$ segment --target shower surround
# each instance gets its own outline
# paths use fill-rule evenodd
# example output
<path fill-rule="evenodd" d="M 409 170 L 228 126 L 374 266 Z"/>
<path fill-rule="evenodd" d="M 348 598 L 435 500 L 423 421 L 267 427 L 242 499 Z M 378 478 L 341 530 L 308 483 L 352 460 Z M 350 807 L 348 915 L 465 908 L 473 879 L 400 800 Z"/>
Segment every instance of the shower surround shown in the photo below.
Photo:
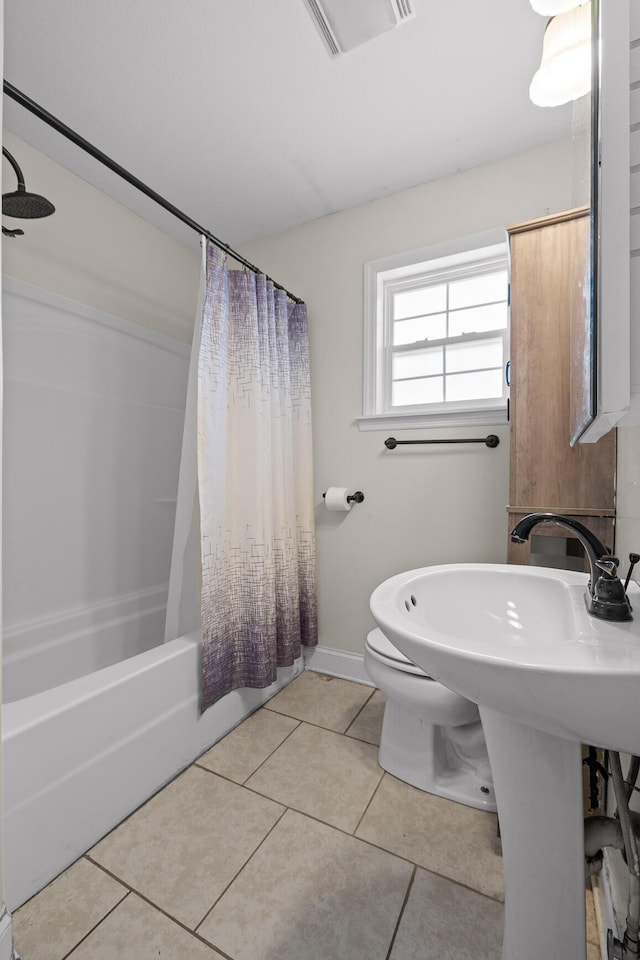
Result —
<path fill-rule="evenodd" d="M 91 670 L 145 650 L 161 636 L 168 579 L 188 367 L 189 346 L 129 322 L 6 277 L 3 290 L 4 387 L 3 654 L 13 697 L 33 691 L 40 670 L 48 686 L 71 678 L 65 666 L 57 676 L 57 654 L 70 644 L 74 655 L 61 654 L 60 661 L 84 660 L 82 637 L 104 636 L 97 662 L 91 652 L 85 665 Z"/>
<path fill-rule="evenodd" d="M 133 324 L 19 282 L 5 279 L 3 308 L 5 361 L 5 516 L 4 544 L 5 580 L 3 697 L 5 898 L 11 910 L 26 900 L 300 670 L 300 663 L 279 671 L 277 681 L 267 689 L 230 694 L 198 720 L 198 634 L 164 640 L 164 622 L 189 355 L 189 347 Z"/>

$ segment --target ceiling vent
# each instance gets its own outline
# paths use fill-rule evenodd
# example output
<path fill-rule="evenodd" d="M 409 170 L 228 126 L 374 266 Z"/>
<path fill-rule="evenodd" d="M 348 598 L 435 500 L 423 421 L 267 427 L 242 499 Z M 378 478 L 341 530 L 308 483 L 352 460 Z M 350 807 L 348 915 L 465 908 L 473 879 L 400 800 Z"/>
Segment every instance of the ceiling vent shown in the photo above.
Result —
<path fill-rule="evenodd" d="M 412 0 L 303 0 L 323 40 L 331 55 L 335 56 L 348 51 L 413 18 L 415 14 L 411 4 Z"/>

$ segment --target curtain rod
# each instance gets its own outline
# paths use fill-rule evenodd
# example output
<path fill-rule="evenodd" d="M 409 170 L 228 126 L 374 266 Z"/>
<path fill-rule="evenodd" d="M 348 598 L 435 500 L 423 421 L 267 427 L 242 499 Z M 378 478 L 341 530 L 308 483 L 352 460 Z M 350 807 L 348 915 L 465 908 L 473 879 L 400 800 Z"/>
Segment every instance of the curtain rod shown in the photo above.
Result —
<path fill-rule="evenodd" d="M 270 277 L 227 244 L 222 241 L 152 189 L 33 100 L 4 79 L 3 90 L 6 95 L 47 124 L 155 202 L 193 230 L 204 236 L 217 247 L 254 273 L 263 275 L 278 289 L 283 291 L 293 301 L 300 304 L 304 302 Z"/>

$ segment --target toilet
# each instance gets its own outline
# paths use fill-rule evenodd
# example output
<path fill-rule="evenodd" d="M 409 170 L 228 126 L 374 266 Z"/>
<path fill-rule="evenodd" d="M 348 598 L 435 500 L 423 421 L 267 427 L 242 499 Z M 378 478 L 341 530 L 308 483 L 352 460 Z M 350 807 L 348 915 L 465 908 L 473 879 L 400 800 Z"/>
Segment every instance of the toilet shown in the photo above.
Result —
<path fill-rule="evenodd" d="M 365 644 L 364 666 L 370 679 L 387 696 L 379 752 L 379 765 L 394 776 L 422 790 L 477 808 L 492 811 L 496 810 L 494 791 L 485 740 L 476 704 L 453 692 L 428 676 L 396 648 L 380 629 L 376 628 L 368 634 Z"/>

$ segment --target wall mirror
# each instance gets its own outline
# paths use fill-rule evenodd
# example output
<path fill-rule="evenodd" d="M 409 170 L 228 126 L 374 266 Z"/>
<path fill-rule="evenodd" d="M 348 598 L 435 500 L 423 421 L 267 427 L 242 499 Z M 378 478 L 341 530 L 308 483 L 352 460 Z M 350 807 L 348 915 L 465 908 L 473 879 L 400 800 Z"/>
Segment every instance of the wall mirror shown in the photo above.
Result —
<path fill-rule="evenodd" d="M 574 175 L 577 180 L 585 179 L 586 187 L 584 199 L 590 209 L 590 241 L 583 279 L 575 294 L 570 316 L 570 445 L 576 443 L 595 420 L 597 409 L 598 377 L 598 257 L 599 253 L 598 230 L 599 165 L 598 161 L 600 84 L 599 73 L 600 56 L 599 27 L 600 0 L 591 0 L 591 91 L 574 105 L 573 137 L 575 154 Z"/>
<path fill-rule="evenodd" d="M 591 220 L 589 266 L 583 289 L 577 291 L 571 324 L 570 442 L 594 442 L 616 425 L 630 407 L 629 194 L 629 4 L 592 0 L 592 89 L 588 101 L 588 158 L 590 181 L 590 214 Z"/>

